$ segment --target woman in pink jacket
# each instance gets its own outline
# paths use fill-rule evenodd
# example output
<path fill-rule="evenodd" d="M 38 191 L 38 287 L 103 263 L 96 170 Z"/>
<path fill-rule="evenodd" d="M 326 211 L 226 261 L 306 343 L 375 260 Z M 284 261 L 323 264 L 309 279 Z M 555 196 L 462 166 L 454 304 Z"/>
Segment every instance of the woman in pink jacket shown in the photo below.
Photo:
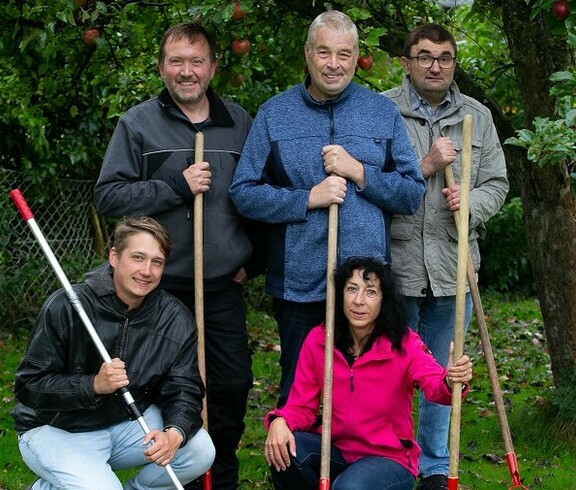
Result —
<path fill-rule="evenodd" d="M 404 305 L 396 289 L 390 267 L 383 262 L 370 258 L 349 258 L 336 272 L 336 306 L 334 342 L 332 418 L 332 443 L 330 473 L 333 490 L 412 490 L 417 473 L 420 450 L 413 436 L 412 403 L 414 388 L 419 387 L 430 401 L 447 405 L 451 403 L 451 388 L 455 382 L 467 384 L 472 377 L 472 362 L 465 355 L 445 369 L 437 363 L 418 335 L 407 326 Z M 271 466 L 272 479 L 277 490 L 314 490 L 318 488 L 321 446 L 321 430 L 319 414 L 323 384 L 325 332 L 321 324 L 311 331 L 301 349 L 294 381 L 286 405 L 268 413 L 265 420 L 268 436 L 265 445 L 267 463 Z"/>

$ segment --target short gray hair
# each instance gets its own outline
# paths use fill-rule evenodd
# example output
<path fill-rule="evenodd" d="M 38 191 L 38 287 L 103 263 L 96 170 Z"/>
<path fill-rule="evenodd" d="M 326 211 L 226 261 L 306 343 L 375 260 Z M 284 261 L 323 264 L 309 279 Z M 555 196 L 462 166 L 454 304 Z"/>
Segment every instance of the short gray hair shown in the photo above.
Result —
<path fill-rule="evenodd" d="M 358 41 L 359 37 L 357 28 L 353 21 L 345 14 L 339 11 L 333 10 L 329 10 L 318 15 L 311 24 L 309 28 L 306 43 L 307 48 L 311 49 L 314 43 L 317 30 L 323 27 L 334 30 L 342 34 L 353 34 L 356 49 L 358 49 Z"/>

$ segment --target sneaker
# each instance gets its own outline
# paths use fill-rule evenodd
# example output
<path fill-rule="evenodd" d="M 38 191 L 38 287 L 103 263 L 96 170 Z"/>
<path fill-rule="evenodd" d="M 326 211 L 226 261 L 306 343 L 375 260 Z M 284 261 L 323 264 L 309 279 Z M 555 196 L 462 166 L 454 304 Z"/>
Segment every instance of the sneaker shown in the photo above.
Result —
<path fill-rule="evenodd" d="M 431 475 L 425 478 L 421 478 L 417 487 L 417 490 L 447 490 L 448 486 L 448 481 L 447 476 L 438 474 L 434 474 L 436 475 Z"/>

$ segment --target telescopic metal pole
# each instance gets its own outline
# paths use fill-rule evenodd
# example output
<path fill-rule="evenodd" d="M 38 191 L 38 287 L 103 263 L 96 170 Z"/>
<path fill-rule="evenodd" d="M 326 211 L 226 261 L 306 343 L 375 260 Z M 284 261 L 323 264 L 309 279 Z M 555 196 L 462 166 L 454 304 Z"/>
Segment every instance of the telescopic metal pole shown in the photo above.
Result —
<path fill-rule="evenodd" d="M 73 289 L 63 270 L 38 226 L 30 209 L 19 189 L 15 189 L 10 192 L 10 196 L 14 202 L 23 219 L 27 223 L 41 247 L 52 268 L 58 277 L 71 304 L 78 314 L 104 362 L 109 363 L 113 362 L 111 358 L 83 307 L 77 295 Z M 150 429 L 129 390 L 125 386 L 119 390 L 122 394 L 128 407 L 139 423 L 145 434 L 149 433 Z M 182 486 L 169 463 L 165 468 L 175 487 L 179 490 L 185 490 Z"/>

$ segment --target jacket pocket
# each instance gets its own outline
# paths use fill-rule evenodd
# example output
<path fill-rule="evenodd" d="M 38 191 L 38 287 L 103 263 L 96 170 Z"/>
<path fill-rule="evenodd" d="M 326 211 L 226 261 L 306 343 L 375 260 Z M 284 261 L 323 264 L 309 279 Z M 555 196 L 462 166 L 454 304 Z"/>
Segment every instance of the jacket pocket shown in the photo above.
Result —
<path fill-rule="evenodd" d="M 413 219 L 409 216 L 403 215 L 398 215 L 393 218 L 391 225 L 390 234 L 392 240 L 404 240 L 402 241 L 410 240 L 412 236 L 414 225 Z"/>

